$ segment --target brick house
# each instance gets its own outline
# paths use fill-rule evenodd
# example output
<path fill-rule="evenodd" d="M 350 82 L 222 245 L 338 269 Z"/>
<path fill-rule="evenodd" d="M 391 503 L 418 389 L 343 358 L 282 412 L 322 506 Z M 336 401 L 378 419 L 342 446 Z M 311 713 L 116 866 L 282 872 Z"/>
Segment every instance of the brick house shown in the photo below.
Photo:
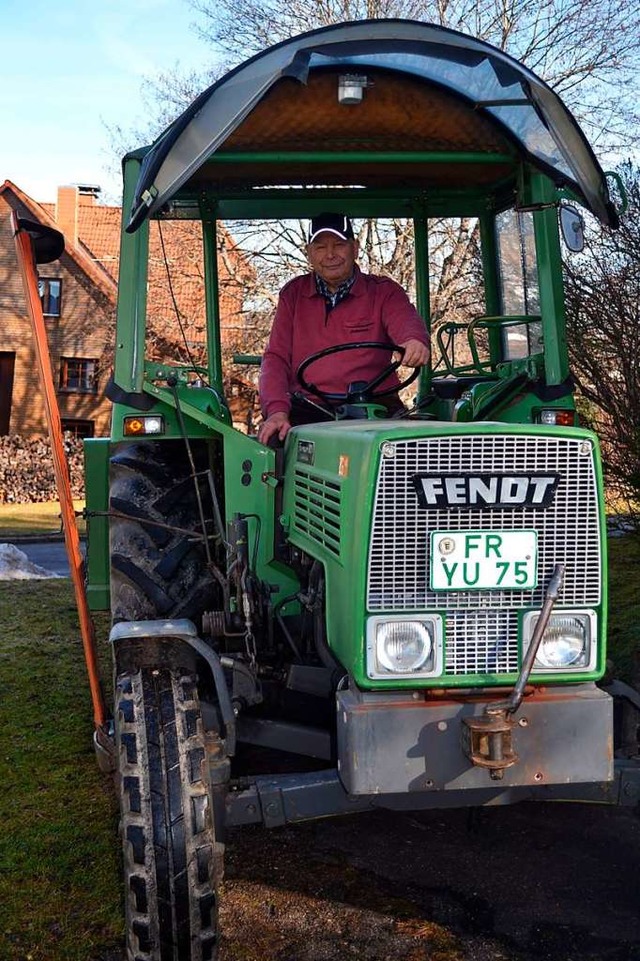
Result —
<path fill-rule="evenodd" d="M 103 393 L 110 374 L 117 293 L 121 208 L 98 204 L 99 188 L 88 186 L 59 186 L 56 204 L 38 204 L 9 180 L 0 185 L 0 435 L 43 436 L 46 432 L 39 379 L 10 222 L 11 212 L 56 228 L 65 236 L 65 250 L 58 261 L 39 266 L 40 288 L 63 427 L 80 436 L 103 436 L 109 433 L 111 406 Z M 201 363 L 204 358 L 205 325 L 200 240 L 194 235 L 200 226 L 184 222 L 166 222 L 151 228 L 148 297 L 150 354 L 158 360 Z M 251 278 L 250 268 L 234 250 L 229 234 L 220 230 L 220 261 L 222 340 L 230 347 L 243 326 L 244 287 Z M 253 402 L 253 386 L 231 379 L 228 390 L 233 419 L 242 425 Z"/>
<path fill-rule="evenodd" d="M 80 244 L 70 243 L 65 234 L 66 248 L 59 260 L 39 266 L 40 290 L 48 331 L 53 370 L 57 381 L 59 405 L 63 426 L 83 436 L 106 434 L 109 428 L 110 406 L 104 395 L 106 376 L 105 349 L 114 324 L 117 287 L 116 280 L 102 268 Z M 43 436 L 46 432 L 42 395 L 36 365 L 32 331 L 27 315 L 9 216 L 14 209 L 22 216 L 60 229 L 61 222 L 8 180 L 0 186 L 0 273 L 0 434 L 19 434 L 25 436 Z"/>

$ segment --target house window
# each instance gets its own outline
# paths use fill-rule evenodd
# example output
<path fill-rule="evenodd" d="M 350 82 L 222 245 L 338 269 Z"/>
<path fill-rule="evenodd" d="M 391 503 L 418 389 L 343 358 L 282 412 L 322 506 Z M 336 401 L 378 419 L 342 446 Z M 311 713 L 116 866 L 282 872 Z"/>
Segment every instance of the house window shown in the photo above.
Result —
<path fill-rule="evenodd" d="M 60 279 L 46 278 L 39 278 L 38 287 L 44 315 L 58 317 L 61 312 L 61 290 L 62 282 Z"/>
<path fill-rule="evenodd" d="M 61 423 L 63 432 L 72 434 L 76 440 L 94 436 L 94 422 L 89 420 L 71 419 L 62 419 Z"/>
<path fill-rule="evenodd" d="M 60 389 L 64 391 L 87 393 L 96 393 L 97 389 L 96 374 L 96 360 L 73 358 L 61 358 Z"/>

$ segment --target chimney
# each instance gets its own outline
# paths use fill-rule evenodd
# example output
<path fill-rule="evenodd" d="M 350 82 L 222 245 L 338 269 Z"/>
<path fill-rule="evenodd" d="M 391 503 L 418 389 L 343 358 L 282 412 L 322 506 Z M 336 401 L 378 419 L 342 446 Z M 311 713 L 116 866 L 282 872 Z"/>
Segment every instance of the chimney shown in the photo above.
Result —
<path fill-rule="evenodd" d="M 55 218 L 59 228 L 63 234 L 67 245 L 72 245 L 77 248 L 78 242 L 78 202 L 79 190 L 77 186 L 68 186 L 58 186 Z"/>
<path fill-rule="evenodd" d="M 101 189 L 100 185 L 81 184 L 77 184 L 80 206 L 92 206 L 96 205 Z"/>

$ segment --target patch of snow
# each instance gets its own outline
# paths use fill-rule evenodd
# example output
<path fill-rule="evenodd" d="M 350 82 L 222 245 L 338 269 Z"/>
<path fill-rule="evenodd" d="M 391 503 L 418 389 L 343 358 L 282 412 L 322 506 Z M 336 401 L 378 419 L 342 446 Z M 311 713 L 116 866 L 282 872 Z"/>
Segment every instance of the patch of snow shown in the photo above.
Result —
<path fill-rule="evenodd" d="M 12 544 L 0 543 L 0 580 L 45 579 L 61 577 L 59 575 L 32 563 L 24 552 Z"/>

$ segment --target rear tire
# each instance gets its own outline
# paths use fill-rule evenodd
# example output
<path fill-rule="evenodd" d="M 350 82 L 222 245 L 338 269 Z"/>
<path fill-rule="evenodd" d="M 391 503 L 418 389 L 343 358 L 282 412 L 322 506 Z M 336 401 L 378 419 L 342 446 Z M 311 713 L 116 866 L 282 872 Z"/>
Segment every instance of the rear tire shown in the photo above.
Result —
<path fill-rule="evenodd" d="M 128 961 L 213 961 L 218 955 L 217 887 L 222 875 L 222 845 L 216 843 L 208 773 L 208 759 L 195 676 L 179 670 L 142 668 L 121 674 L 116 678 L 115 707 L 124 861 Z"/>
<path fill-rule="evenodd" d="M 114 621 L 162 618 L 189 618 L 196 621 L 203 610 L 216 606 L 213 580 L 207 569 L 201 522 L 193 479 L 183 442 L 166 441 L 123 444 L 111 459 L 110 509 L 117 515 L 110 518 L 111 613 Z M 206 446 L 193 444 L 198 472 L 208 468 Z M 212 499 L 205 480 L 201 475 L 198 480 L 203 504 L 209 505 Z M 208 534 L 212 534 L 212 524 L 208 524 Z"/>

